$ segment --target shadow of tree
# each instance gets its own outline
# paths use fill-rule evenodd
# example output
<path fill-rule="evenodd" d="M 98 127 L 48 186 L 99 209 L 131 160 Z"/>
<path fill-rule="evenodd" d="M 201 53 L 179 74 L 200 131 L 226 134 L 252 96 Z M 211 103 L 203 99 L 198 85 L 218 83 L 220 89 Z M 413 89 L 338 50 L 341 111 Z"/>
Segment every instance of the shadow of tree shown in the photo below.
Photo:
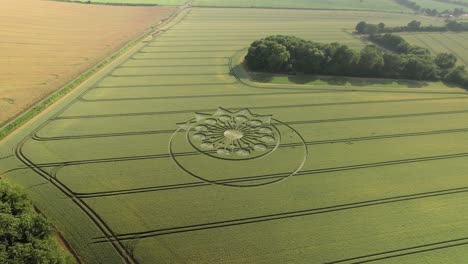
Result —
<path fill-rule="evenodd" d="M 257 82 L 265 83 L 272 82 L 274 75 L 266 73 L 255 73 L 250 75 L 252 81 Z"/>
<path fill-rule="evenodd" d="M 293 83 L 298 84 L 305 84 L 313 82 L 320 81 L 330 85 L 339 86 L 361 86 L 382 85 L 386 85 L 397 84 L 401 86 L 405 86 L 409 88 L 421 88 L 429 85 L 429 83 L 422 81 L 405 80 L 391 79 L 363 78 L 348 77 L 338 76 L 327 76 L 305 75 L 301 74 L 299 75 L 292 75 L 288 76 L 288 80 Z"/>
<path fill-rule="evenodd" d="M 303 74 L 292 75 L 267 73 L 263 72 L 250 72 L 241 62 L 240 64 L 234 65 L 231 69 L 231 74 L 235 75 L 238 78 L 253 81 L 251 82 L 268 83 L 273 83 L 273 78 L 281 76 L 287 78 L 290 83 L 299 84 L 303 84 L 322 83 L 337 86 L 358 86 L 362 87 L 364 86 L 387 85 L 397 85 L 401 87 L 414 88 L 421 88 L 429 86 L 431 82 L 414 80 L 400 79 L 368 78 L 356 77 L 334 76 L 313 75 Z M 455 88 L 462 88 L 468 91 L 468 87 L 460 87 L 460 85 L 446 82 L 442 82 L 448 87 Z"/>

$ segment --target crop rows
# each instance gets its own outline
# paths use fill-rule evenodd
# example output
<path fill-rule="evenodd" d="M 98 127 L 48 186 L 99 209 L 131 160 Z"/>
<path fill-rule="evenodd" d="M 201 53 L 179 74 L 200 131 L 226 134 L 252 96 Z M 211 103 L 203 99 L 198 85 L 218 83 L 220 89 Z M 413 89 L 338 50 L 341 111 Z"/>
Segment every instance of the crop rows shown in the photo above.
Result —
<path fill-rule="evenodd" d="M 115 254 L 129 263 L 152 263 L 156 261 L 189 262 L 195 260 L 202 262 L 286 262 L 290 253 L 298 261 L 312 261 L 319 263 L 352 263 L 394 258 L 404 261 L 406 256 L 423 255 L 432 250 L 466 243 L 466 238 L 455 238 L 463 216 L 454 214 L 467 208 L 455 201 L 466 196 L 468 182 L 465 178 L 467 152 L 464 147 L 468 140 L 466 93 L 461 89 L 422 84 L 420 88 L 410 88 L 399 84 L 380 86 L 261 84 L 248 81 L 238 70 L 239 57 L 253 40 L 266 35 L 292 33 L 321 42 L 341 41 L 360 48 L 364 44 L 347 33 L 356 24 L 349 12 L 335 12 L 331 18 L 328 11 L 225 9 L 220 17 L 218 9 L 194 8 L 186 11 L 159 35 L 120 60 L 77 96 L 59 108 L 16 146 L 16 157 L 24 164 L 11 170 L 20 174 L 31 169 L 62 191 L 98 228 L 101 234 L 87 237 L 87 243 L 98 246 L 112 245 Z M 179 124 L 192 120 L 196 112 L 212 113 L 219 107 L 237 110 L 248 108 L 254 113 L 273 116 L 277 127 L 289 126 L 299 133 L 304 142 L 297 139 L 282 142 L 274 153 L 289 153 L 282 156 L 269 156 L 273 162 L 263 158 L 232 162 L 226 167 L 219 161 L 207 161 L 206 156 L 180 141 L 173 141 L 174 152 L 167 151 L 170 140 L 183 138 L 182 134 L 173 135 Z M 308 150 L 304 167 L 290 178 L 285 165 L 300 161 L 295 155 L 304 144 Z M 207 174 L 214 184 L 193 177 L 178 167 L 173 158 L 179 159 L 196 172 L 209 167 Z M 358 13 L 372 19 L 389 19 L 388 23 L 401 23 L 411 18 L 403 14 Z M 220 186 L 226 184 L 254 185 L 285 179 L 262 187 L 242 188 Z M 405 227 L 412 231 L 413 237 L 400 242 Z M 427 218 L 433 210 L 441 211 L 431 220 Z M 407 219 L 422 219 L 423 225 Z M 445 205 L 432 209 L 432 203 Z M 292 248 L 305 248 L 299 253 Z M 449 221 L 441 228 L 441 221 Z M 234 255 L 218 253 L 230 251 Z"/>

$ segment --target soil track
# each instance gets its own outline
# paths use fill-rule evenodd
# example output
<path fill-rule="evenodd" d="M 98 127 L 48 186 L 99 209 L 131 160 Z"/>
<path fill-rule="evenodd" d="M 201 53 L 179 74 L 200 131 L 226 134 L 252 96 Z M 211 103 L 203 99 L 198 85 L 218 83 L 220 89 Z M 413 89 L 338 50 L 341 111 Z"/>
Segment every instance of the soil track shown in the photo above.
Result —
<path fill-rule="evenodd" d="M 2 4 L 2 10 L 3 14 L 0 18 L 0 25 L 3 29 L 0 33 L 0 99 L 0 126 L 13 118 L 41 99 L 48 95 L 111 54 L 146 30 L 171 14 L 177 9 L 173 7 L 131 7 L 92 5 L 86 5 L 48 1 L 32 0 L 17 1 L 13 0 L 5 0 Z"/>

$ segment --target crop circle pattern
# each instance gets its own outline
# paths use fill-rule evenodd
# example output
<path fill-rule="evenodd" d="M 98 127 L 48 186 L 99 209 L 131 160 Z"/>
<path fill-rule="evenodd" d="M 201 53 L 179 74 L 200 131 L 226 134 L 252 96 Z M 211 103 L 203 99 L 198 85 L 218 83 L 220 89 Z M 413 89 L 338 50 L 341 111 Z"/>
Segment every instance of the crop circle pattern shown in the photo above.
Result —
<path fill-rule="evenodd" d="M 193 119 L 180 125 L 169 140 L 169 154 L 178 167 L 190 175 L 202 181 L 212 184 L 234 187 L 257 187 L 281 181 L 299 172 L 306 162 L 308 155 L 308 149 L 303 137 L 292 127 L 287 124 L 276 119 L 272 119 L 272 115 L 254 115 L 248 108 L 237 111 L 232 111 L 219 107 L 214 113 L 196 113 Z M 286 158 L 288 162 L 281 162 Z M 277 172 L 273 172 L 273 166 Z"/>
<path fill-rule="evenodd" d="M 275 126 L 271 124 L 271 116 L 265 116 L 255 115 L 246 109 L 235 112 L 233 112 L 220 108 L 213 114 L 205 114 L 197 113 L 195 116 L 195 122 L 187 130 L 187 139 L 192 146 L 200 152 L 215 158 L 234 160 L 241 160 L 257 158 L 264 156 L 272 152 L 279 146 L 281 139 L 280 133 Z"/>

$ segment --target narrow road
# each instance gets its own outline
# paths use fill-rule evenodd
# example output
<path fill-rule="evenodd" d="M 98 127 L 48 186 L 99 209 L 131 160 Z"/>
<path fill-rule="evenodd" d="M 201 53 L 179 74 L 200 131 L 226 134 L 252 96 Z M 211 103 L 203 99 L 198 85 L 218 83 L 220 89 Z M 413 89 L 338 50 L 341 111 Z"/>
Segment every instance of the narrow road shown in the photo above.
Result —
<path fill-rule="evenodd" d="M 182 9 L 180 10 L 190 7 L 192 3 L 194 0 L 189 0 L 188 2 L 178 8 Z"/>

